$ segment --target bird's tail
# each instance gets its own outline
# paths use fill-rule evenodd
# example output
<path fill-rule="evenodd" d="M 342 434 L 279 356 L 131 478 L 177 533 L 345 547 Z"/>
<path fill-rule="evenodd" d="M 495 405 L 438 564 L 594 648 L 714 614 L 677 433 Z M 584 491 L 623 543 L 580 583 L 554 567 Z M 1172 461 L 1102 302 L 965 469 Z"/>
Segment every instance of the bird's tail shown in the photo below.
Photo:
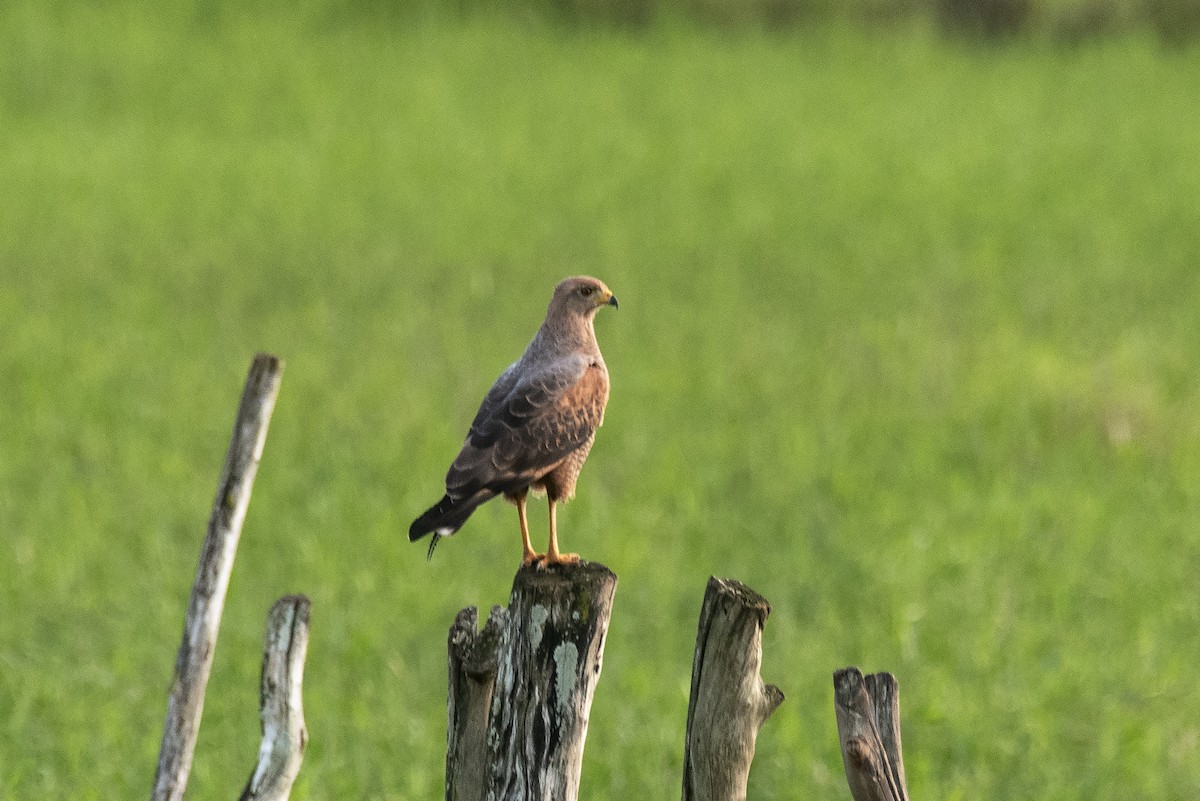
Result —
<path fill-rule="evenodd" d="M 466 498 L 452 499 L 448 494 L 431 507 L 411 524 L 409 532 L 410 541 L 415 541 L 428 534 L 434 534 L 428 553 L 430 558 L 440 538 L 452 535 L 461 527 L 480 504 L 494 497 L 495 493 L 489 490 L 481 490 Z"/>

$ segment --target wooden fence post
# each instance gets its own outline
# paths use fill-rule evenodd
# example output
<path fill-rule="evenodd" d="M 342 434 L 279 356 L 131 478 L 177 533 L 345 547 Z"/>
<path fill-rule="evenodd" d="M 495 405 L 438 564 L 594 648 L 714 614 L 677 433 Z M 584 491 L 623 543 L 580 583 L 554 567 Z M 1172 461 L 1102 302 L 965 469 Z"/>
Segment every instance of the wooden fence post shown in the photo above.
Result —
<path fill-rule="evenodd" d="M 461 610 L 450 630 L 448 641 L 449 667 L 448 717 L 446 768 L 446 801 L 485 801 L 487 786 L 487 729 L 496 675 L 499 642 L 507 620 L 507 609 L 494 605 L 483 631 L 477 630 L 478 615 L 475 606 Z"/>
<path fill-rule="evenodd" d="M 308 630 L 311 602 L 303 594 L 280 598 L 269 612 L 260 685 L 260 713 L 263 735 L 257 764 L 241 796 L 239 801 L 286 801 L 302 763 L 307 737 L 302 705 L 302 680 L 308 640 Z"/>
<path fill-rule="evenodd" d="M 776 686 L 764 684 L 760 676 L 762 628 L 771 609 L 767 600 L 740 582 L 713 577 L 709 580 L 701 610 L 694 659 L 685 742 L 682 798 L 686 801 L 740 801 L 746 798 L 747 781 L 759 729 L 785 698 Z"/>
<path fill-rule="evenodd" d="M 487 801 L 572 801 L 576 800 L 591 701 L 601 668 L 603 650 L 617 578 L 601 564 L 582 562 L 576 565 L 547 568 L 523 567 L 517 572 L 499 645 L 495 683 L 487 726 Z"/>
<path fill-rule="evenodd" d="M 888 672 L 865 676 L 854 666 L 834 672 L 835 710 L 845 773 L 854 801 L 909 801 L 902 759 L 899 716 L 898 686 L 894 676 Z"/>
<path fill-rule="evenodd" d="M 252 362 L 239 407 L 227 456 L 218 486 L 185 621 L 183 636 L 169 693 L 167 713 L 151 801 L 181 801 L 188 780 L 222 611 L 236 550 L 281 379 L 283 362 L 275 356 L 259 353 Z"/>

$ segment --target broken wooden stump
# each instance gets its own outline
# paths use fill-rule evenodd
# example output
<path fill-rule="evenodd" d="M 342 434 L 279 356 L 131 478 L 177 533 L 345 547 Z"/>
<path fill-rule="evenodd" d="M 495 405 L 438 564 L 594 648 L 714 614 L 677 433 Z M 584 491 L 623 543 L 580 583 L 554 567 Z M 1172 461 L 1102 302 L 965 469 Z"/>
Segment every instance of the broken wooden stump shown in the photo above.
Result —
<path fill-rule="evenodd" d="M 764 684 L 760 675 L 762 630 L 771 608 L 767 600 L 738 581 L 710 577 L 702 606 L 695 649 L 684 752 L 683 801 L 737 801 L 744 799 L 758 730 L 785 698 L 775 685 Z"/>
<path fill-rule="evenodd" d="M 449 670 L 448 717 L 446 767 L 446 801 L 485 801 L 487 788 L 487 727 L 496 675 L 498 649 L 502 632 L 507 620 L 507 609 L 494 605 L 483 630 L 477 630 L 478 616 L 475 606 L 460 611 L 450 630 L 448 641 Z"/>
<path fill-rule="evenodd" d="M 855 801 L 908 801 L 908 796 L 902 758 L 899 712 L 898 684 L 891 673 L 876 673 L 865 677 L 856 667 L 849 667 L 834 672 L 835 712 L 846 778 Z"/>
<path fill-rule="evenodd" d="M 476 633 L 477 614 L 473 608 L 461 611 L 450 633 L 450 687 L 446 801 L 574 801 L 577 796 L 590 707 L 601 668 L 604 645 L 617 581 L 615 574 L 596 562 L 547 568 L 522 567 L 515 576 L 508 610 L 493 609 L 487 627 Z"/>
<path fill-rule="evenodd" d="M 303 670 L 307 651 L 309 621 L 311 602 L 304 595 L 291 595 L 278 599 L 268 615 L 260 688 L 260 715 L 263 735 L 257 764 L 241 796 L 239 801 L 286 801 L 300 769 L 308 737 L 303 714 L 302 695 Z"/>
<path fill-rule="evenodd" d="M 577 796 L 590 707 L 601 668 L 603 651 L 617 579 L 614 573 L 598 563 L 581 562 L 577 565 L 542 569 L 523 567 L 516 575 L 500 644 L 496 680 L 487 732 L 489 775 L 487 798 L 491 801 L 574 801 Z"/>

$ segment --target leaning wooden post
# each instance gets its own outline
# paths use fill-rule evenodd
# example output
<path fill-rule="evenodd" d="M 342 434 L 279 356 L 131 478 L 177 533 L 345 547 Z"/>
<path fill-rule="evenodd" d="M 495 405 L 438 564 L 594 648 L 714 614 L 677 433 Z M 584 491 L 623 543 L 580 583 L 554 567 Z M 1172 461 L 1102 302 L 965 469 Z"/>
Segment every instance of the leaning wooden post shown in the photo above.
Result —
<path fill-rule="evenodd" d="M 258 354 L 252 362 L 233 429 L 232 438 L 216 494 L 185 621 L 183 636 L 169 693 L 167 715 L 151 801 L 179 801 L 183 796 L 190 770 L 223 604 L 239 539 L 278 390 L 283 367 L 282 360 L 268 354 Z"/>
<path fill-rule="evenodd" d="M 477 630 L 478 613 L 475 607 L 464 608 L 457 616 L 448 636 L 449 676 L 446 775 L 446 801 L 485 801 L 487 786 L 487 728 L 496 676 L 499 641 L 507 619 L 507 610 L 495 605 L 483 629 Z"/>
<path fill-rule="evenodd" d="M 571 566 L 556 566 L 548 569 L 520 568 L 515 578 L 499 650 L 496 678 L 487 731 L 488 775 L 487 801 L 574 801 L 577 797 L 590 706 L 601 667 L 603 650 L 617 578 L 601 564 L 582 562 Z"/>
<path fill-rule="evenodd" d="M 713 577 L 708 583 L 700 615 L 694 660 L 685 742 L 682 798 L 686 801 L 740 801 L 746 798 L 748 776 L 755 749 L 757 733 L 765 721 L 784 700 L 784 694 L 774 685 L 764 684 L 760 675 L 762 630 L 771 607 L 765 599 L 740 582 Z"/>
<path fill-rule="evenodd" d="M 306 656 L 311 602 L 303 594 L 280 598 L 269 612 L 260 686 L 260 714 L 263 734 L 257 763 L 239 801 L 287 801 L 291 788 L 300 769 L 308 737 L 303 714 L 302 695 L 303 668 Z"/>
<path fill-rule="evenodd" d="M 864 678 L 857 668 L 849 667 L 834 672 L 835 712 L 844 767 L 851 793 L 855 801 L 908 801 L 908 796 L 902 758 L 899 717 L 898 684 L 891 673 L 872 674 Z"/>

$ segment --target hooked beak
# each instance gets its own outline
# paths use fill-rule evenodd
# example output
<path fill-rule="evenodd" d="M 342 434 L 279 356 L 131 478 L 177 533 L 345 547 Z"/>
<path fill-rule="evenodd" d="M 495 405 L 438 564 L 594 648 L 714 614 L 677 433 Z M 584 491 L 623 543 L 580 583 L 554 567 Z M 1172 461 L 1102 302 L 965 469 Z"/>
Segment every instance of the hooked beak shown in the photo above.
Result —
<path fill-rule="evenodd" d="M 619 305 L 616 296 L 610 293 L 609 297 L 606 304 L 615 308 L 619 308 Z"/>

